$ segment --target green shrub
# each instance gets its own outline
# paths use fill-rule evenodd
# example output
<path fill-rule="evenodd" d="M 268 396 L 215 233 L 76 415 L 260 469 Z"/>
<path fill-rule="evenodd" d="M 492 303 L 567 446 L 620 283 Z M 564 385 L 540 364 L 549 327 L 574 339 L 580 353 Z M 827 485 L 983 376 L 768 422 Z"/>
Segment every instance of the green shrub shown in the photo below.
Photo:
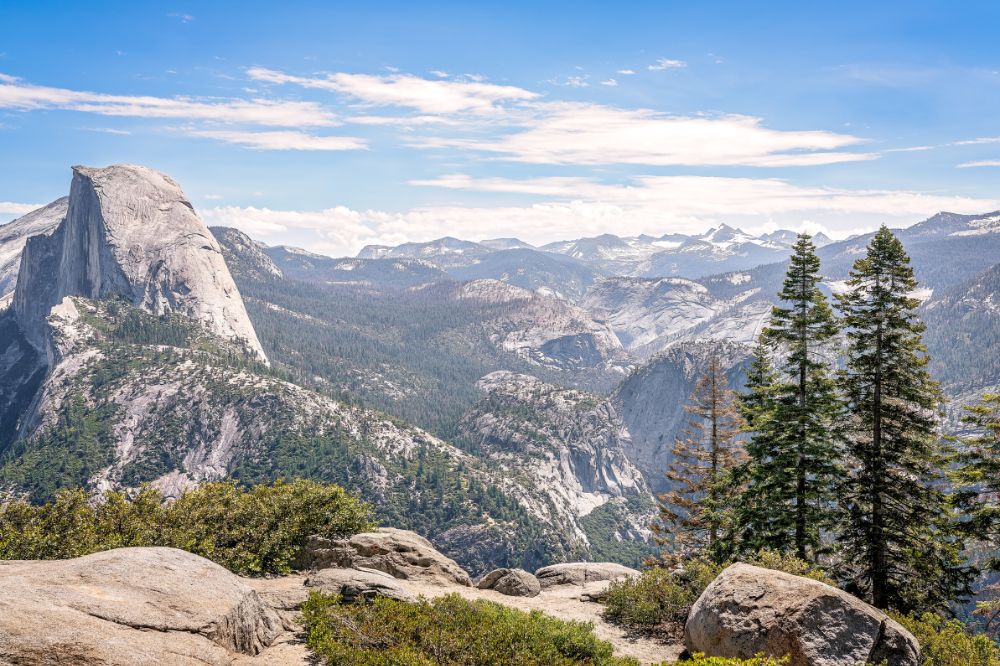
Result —
<path fill-rule="evenodd" d="M 63 559 L 118 547 L 141 546 L 169 546 L 183 549 L 213 560 L 239 574 L 254 575 L 288 572 L 309 536 L 343 537 L 373 527 L 370 507 L 335 485 L 302 480 L 279 481 L 246 489 L 231 482 L 208 483 L 185 493 L 175 501 L 165 503 L 157 490 L 147 487 L 130 497 L 118 492 L 107 492 L 98 503 L 91 503 L 84 490 L 61 491 L 52 502 L 37 506 L 16 498 L 0 504 L 0 559 Z"/>
<path fill-rule="evenodd" d="M 719 657 L 706 657 L 701 654 L 696 654 L 691 658 L 677 662 L 678 666 L 692 665 L 693 666 L 780 666 L 788 663 L 788 658 L 784 657 L 780 659 L 776 659 L 771 657 L 759 656 L 748 659 L 729 658 Z"/>
<path fill-rule="evenodd" d="M 605 607 L 604 616 L 609 621 L 626 626 L 647 631 L 668 632 L 676 630 L 685 620 L 691 607 L 704 590 L 726 566 L 703 560 L 692 560 L 685 563 L 677 576 L 665 568 L 655 567 L 645 570 L 640 576 L 611 583 L 604 600 Z M 763 550 L 744 561 L 751 564 L 806 577 L 830 584 L 835 583 L 821 570 L 797 558 L 767 550 Z"/>
<path fill-rule="evenodd" d="M 603 601 L 605 605 L 604 616 L 608 621 L 638 629 L 666 632 L 672 631 L 685 621 L 691 606 L 705 588 L 721 572 L 722 567 L 706 561 L 695 560 L 685 564 L 683 573 L 675 574 L 665 568 L 655 567 L 646 570 L 639 576 L 612 582 Z"/>
<path fill-rule="evenodd" d="M 412 603 L 379 598 L 370 603 L 341 605 L 335 596 L 313 593 L 303 607 L 308 647 L 326 664 L 361 666 L 506 666 L 513 664 L 528 666 L 638 666 L 633 659 L 613 657 L 611 645 L 596 638 L 589 624 L 559 620 L 535 611 L 528 613 L 483 600 L 466 600 L 456 594 Z"/>
<path fill-rule="evenodd" d="M 926 613 L 921 615 L 896 615 L 895 619 L 914 635 L 920 644 L 922 657 L 921 666 L 1000 666 L 1000 647 L 989 637 L 983 634 L 972 634 L 959 620 L 947 620 L 935 614 Z"/>

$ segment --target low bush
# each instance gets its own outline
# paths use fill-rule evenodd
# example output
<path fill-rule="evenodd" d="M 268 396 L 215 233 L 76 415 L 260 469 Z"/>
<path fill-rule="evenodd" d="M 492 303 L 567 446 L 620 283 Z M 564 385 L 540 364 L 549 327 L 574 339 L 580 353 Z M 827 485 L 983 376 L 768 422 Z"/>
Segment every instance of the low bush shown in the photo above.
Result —
<path fill-rule="evenodd" d="M 788 658 L 784 657 L 780 659 L 776 659 L 772 657 L 758 656 L 748 659 L 717 657 L 707 657 L 697 653 L 693 658 L 682 660 L 676 664 L 680 666 L 780 666 L 788 664 Z"/>
<path fill-rule="evenodd" d="M 604 599 L 605 608 L 604 615 L 608 621 L 636 629 L 658 633 L 676 633 L 684 623 L 691 607 L 704 590 L 725 567 L 703 560 L 692 560 L 685 563 L 676 574 L 662 567 L 653 567 L 644 571 L 640 576 L 611 583 Z M 835 584 L 823 571 L 797 558 L 767 550 L 763 550 L 743 562 L 806 577 L 831 584 Z"/>
<path fill-rule="evenodd" d="M 287 573 L 310 535 L 317 534 L 334 538 L 350 535 L 374 527 L 370 507 L 336 485 L 303 480 L 281 481 L 245 488 L 231 482 L 208 483 L 186 492 L 174 502 L 166 502 L 157 490 L 147 486 L 132 496 L 110 491 L 94 503 L 82 489 L 61 491 L 52 502 L 36 506 L 18 498 L 0 504 L 0 559 L 62 559 L 119 547 L 140 546 L 166 546 L 179 548 L 206 557 L 242 575 Z"/>
<path fill-rule="evenodd" d="M 613 656 L 611 645 L 595 637 L 590 624 L 558 620 L 536 611 L 528 613 L 483 600 L 466 600 L 456 594 L 412 603 L 379 598 L 370 603 L 342 605 L 335 596 L 313 593 L 303 607 L 308 646 L 325 664 L 361 666 L 507 666 L 513 664 L 527 666 L 638 666 L 635 660 Z"/>
<path fill-rule="evenodd" d="M 971 633 L 959 620 L 948 620 L 930 612 L 920 615 L 896 615 L 895 618 L 917 638 L 921 648 L 921 666 L 1000 666 L 1000 647 L 988 635 Z"/>
<path fill-rule="evenodd" d="M 675 574 L 665 568 L 655 567 L 643 571 L 640 576 L 627 578 L 611 583 L 603 600 L 605 605 L 604 616 L 608 621 L 633 628 L 660 633 L 675 633 L 685 620 L 690 608 L 704 589 L 721 572 L 722 567 L 708 562 L 696 560 L 686 563 L 682 571 Z"/>

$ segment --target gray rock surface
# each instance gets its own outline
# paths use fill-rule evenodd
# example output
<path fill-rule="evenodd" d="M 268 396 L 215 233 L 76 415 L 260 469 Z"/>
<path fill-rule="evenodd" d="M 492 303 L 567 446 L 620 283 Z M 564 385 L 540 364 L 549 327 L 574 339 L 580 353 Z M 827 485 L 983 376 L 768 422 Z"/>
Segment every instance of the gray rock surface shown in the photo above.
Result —
<path fill-rule="evenodd" d="M 21 253 L 28 238 L 37 235 L 46 235 L 52 233 L 65 217 L 68 206 L 68 197 L 63 197 L 47 205 L 10 222 L 0 226 L 0 297 L 11 295 L 14 289 L 21 260 Z"/>
<path fill-rule="evenodd" d="M 537 578 L 532 574 L 521 569 L 501 568 L 492 571 L 483 576 L 476 586 L 480 589 L 491 589 L 509 596 L 534 597 L 541 593 L 541 586 Z"/>
<path fill-rule="evenodd" d="M 230 664 L 241 655 L 257 655 L 283 630 L 278 615 L 264 604 L 258 594 L 226 569 L 205 559 L 180 550 L 165 548 L 124 548 L 62 561 L 0 561 L 0 663 L 29 664 L 100 664 L 104 666 L 142 664 Z"/>
<path fill-rule="evenodd" d="M 415 601 L 415 596 L 401 586 L 393 576 L 375 569 L 341 569 L 328 568 L 319 571 L 309 576 L 304 583 L 306 588 L 318 589 L 329 594 L 339 594 L 348 604 L 359 600 L 366 600 L 381 596 L 401 601 Z"/>
<path fill-rule="evenodd" d="M 840 590 L 819 582 L 780 572 L 744 564 L 734 564 L 726 569 L 704 592 L 692 608 L 685 626 L 685 643 L 689 652 L 703 652 L 710 656 L 748 658 L 758 653 L 774 656 L 790 655 L 792 666 L 854 666 L 858 664 L 886 662 L 890 666 L 916 666 L 919 662 L 919 647 L 915 638 L 900 625 L 879 610 Z"/>
<path fill-rule="evenodd" d="M 426 539 L 411 531 L 389 528 L 383 528 L 375 532 L 360 533 L 345 539 L 335 540 L 313 537 L 307 543 L 300 567 L 313 569 L 342 568 L 375 569 L 400 579 L 433 582 L 455 583 L 471 587 L 471 578 L 456 562 L 441 553 Z"/>
<path fill-rule="evenodd" d="M 571 585 L 582 586 L 591 582 L 616 580 L 628 576 L 640 576 L 640 571 L 615 563 L 576 562 L 557 564 L 543 567 L 536 571 L 535 575 L 543 589 L 558 585 Z"/>
<path fill-rule="evenodd" d="M 51 308 L 68 296 L 95 298 L 122 297 L 130 303 L 154 314 L 175 313 L 189 316 L 220 337 L 243 340 L 260 359 L 267 361 L 217 242 L 194 211 L 178 184 L 163 174 L 141 166 L 117 165 L 104 168 L 75 167 L 65 219 L 52 234 L 31 237 L 24 246 L 13 302 L 18 322 L 30 342 L 41 351 L 48 347 L 46 319 Z"/>

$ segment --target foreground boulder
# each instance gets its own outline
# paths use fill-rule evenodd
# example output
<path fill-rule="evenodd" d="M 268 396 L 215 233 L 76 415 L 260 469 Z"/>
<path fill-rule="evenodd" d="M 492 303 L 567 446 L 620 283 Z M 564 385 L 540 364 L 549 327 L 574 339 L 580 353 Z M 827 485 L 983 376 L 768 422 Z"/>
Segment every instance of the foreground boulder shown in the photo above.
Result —
<path fill-rule="evenodd" d="M 33 664 L 101 664 L 105 666 L 163 663 L 166 654 L 171 664 L 232 664 L 242 655 L 257 655 L 283 630 L 277 614 L 263 603 L 257 593 L 224 568 L 205 559 L 180 550 L 165 548 L 123 548 L 63 561 L 0 561 L 0 663 Z"/>
<path fill-rule="evenodd" d="M 713 581 L 694 604 L 685 625 L 685 644 L 689 652 L 703 652 L 710 656 L 748 658 L 760 653 L 772 656 L 789 655 L 791 666 L 854 666 L 867 663 L 895 666 L 916 666 L 919 662 L 919 648 L 916 639 L 900 625 L 883 613 L 847 593 L 820 582 L 780 572 L 744 564 L 733 564 Z"/>
<path fill-rule="evenodd" d="M 490 589 L 509 596 L 534 597 L 541 593 L 541 586 L 537 578 L 532 574 L 521 569 L 500 568 L 487 573 L 477 584 L 478 589 Z"/>
<path fill-rule="evenodd" d="M 309 538 L 299 565 L 303 568 L 315 569 L 338 568 L 373 569 L 381 571 L 399 579 L 471 586 L 471 578 L 456 562 L 436 550 L 427 539 L 411 531 L 383 527 L 377 531 L 357 534 L 345 539 L 328 539 L 316 536 Z"/>
<path fill-rule="evenodd" d="M 415 601 L 415 596 L 405 589 L 390 575 L 377 570 L 337 569 L 323 569 L 310 576 L 304 583 L 305 588 L 317 589 L 329 594 L 338 594 L 347 604 L 360 600 L 370 600 L 380 596 L 401 601 Z"/>
<path fill-rule="evenodd" d="M 543 589 L 559 585 L 573 585 L 582 586 L 588 583 L 615 580 L 630 576 L 640 576 L 640 571 L 615 563 L 608 563 L 577 562 L 558 564 L 543 567 L 536 571 L 535 575 Z"/>

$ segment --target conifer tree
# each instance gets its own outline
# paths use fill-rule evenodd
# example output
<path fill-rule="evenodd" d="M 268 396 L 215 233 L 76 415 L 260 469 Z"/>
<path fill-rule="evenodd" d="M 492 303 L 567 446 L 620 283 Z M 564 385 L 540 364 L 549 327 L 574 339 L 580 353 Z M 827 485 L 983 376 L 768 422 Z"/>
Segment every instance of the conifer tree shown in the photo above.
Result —
<path fill-rule="evenodd" d="M 660 523 L 652 526 L 658 543 L 667 547 L 662 559 L 666 563 L 675 563 L 704 554 L 720 560 L 716 550 L 729 523 L 727 516 L 731 508 L 732 493 L 725 482 L 730 471 L 742 459 L 742 447 L 737 438 L 742 429 L 742 422 L 737 409 L 735 392 L 730 389 L 720 359 L 713 353 L 707 362 L 705 371 L 698 380 L 685 408 L 689 418 L 685 432 L 675 441 L 671 463 L 666 474 L 672 489 L 660 495 Z"/>
<path fill-rule="evenodd" d="M 968 521 L 963 525 L 969 536 L 989 545 L 995 556 L 990 565 L 993 569 L 1000 570 L 1000 394 L 988 393 L 983 395 L 979 403 L 967 408 L 967 414 L 963 420 L 975 430 L 975 434 L 962 440 L 958 459 L 959 465 L 954 478 L 959 488 L 957 495 L 958 507 L 969 516 Z"/>
<path fill-rule="evenodd" d="M 745 445 L 748 459 L 734 470 L 733 484 L 741 489 L 735 508 L 736 529 L 733 534 L 734 541 L 728 548 L 734 552 L 753 553 L 765 548 L 780 552 L 792 551 L 793 514 L 770 500 L 785 484 L 785 476 L 790 475 L 794 465 L 780 454 L 790 449 L 783 441 L 789 431 L 780 420 L 775 397 L 778 380 L 768 345 L 760 339 L 754 349 L 752 360 L 748 369 L 745 390 L 739 397 L 738 405 L 746 430 L 752 434 Z"/>
<path fill-rule="evenodd" d="M 924 329 L 915 311 L 919 302 L 911 296 L 917 284 L 902 244 L 884 225 L 869 244 L 866 256 L 856 261 L 847 282 L 848 289 L 839 299 L 849 344 L 841 383 L 847 409 L 843 434 L 850 457 L 849 470 L 841 489 L 846 521 L 839 536 L 843 565 L 841 573 L 851 591 L 879 607 L 906 611 L 939 608 L 968 591 L 969 573 L 960 563 L 960 545 L 954 536 L 953 517 L 943 483 L 944 449 L 935 431 L 940 392 L 927 371 L 928 359 L 920 337 Z"/>
<path fill-rule="evenodd" d="M 770 322 L 763 332 L 761 340 L 773 346 L 784 359 L 779 373 L 765 378 L 759 351 L 748 385 L 749 393 L 743 402 L 747 420 L 766 421 L 751 428 L 754 433 L 748 446 L 747 486 L 741 506 L 741 520 L 749 546 L 791 552 L 803 560 L 815 560 L 821 549 L 821 535 L 834 524 L 836 514 L 836 484 L 839 477 L 840 448 L 832 430 L 840 409 L 834 380 L 826 357 L 838 330 L 834 314 L 820 288 L 820 262 L 809 234 L 799 234 L 779 297 L 781 304 L 773 308 Z"/>

